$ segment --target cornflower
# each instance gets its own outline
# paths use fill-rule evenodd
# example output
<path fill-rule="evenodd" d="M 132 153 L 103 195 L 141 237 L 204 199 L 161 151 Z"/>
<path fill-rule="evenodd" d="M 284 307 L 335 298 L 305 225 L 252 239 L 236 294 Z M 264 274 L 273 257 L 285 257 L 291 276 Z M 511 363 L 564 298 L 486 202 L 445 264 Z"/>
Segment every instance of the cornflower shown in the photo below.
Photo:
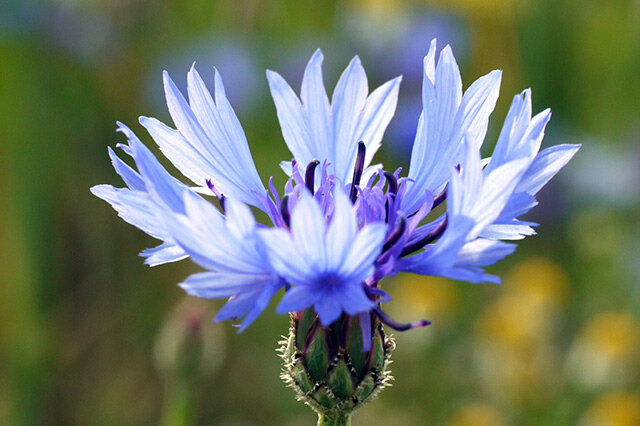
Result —
<path fill-rule="evenodd" d="M 124 220 L 163 242 L 140 253 L 152 266 L 188 258 L 206 270 L 189 276 L 179 285 L 191 296 L 228 299 L 214 320 L 239 320 L 240 332 L 253 322 L 279 290 L 285 289 L 276 312 L 292 314 L 292 329 L 283 346 L 285 380 L 327 421 L 338 422 L 371 397 L 388 382 L 387 363 L 394 343 L 384 334 L 380 322 L 397 331 L 428 325 L 427 319 L 407 324 L 394 321 L 381 307 L 391 297 L 381 287 L 381 279 L 402 272 L 439 276 L 475 283 L 501 281 L 483 270 L 516 250 L 513 241 L 535 234 L 534 223 L 518 219 L 537 204 L 535 195 L 576 153 L 580 145 L 558 145 L 539 151 L 550 114 L 548 109 L 533 116 L 529 88 L 514 97 L 491 157 L 482 160 L 480 151 L 499 92 L 501 71 L 493 71 L 474 82 L 463 92 L 459 70 L 449 45 L 441 51 L 436 64 L 436 43 L 434 39 L 424 60 L 422 107 L 407 175 L 384 170 L 381 164 L 370 165 L 395 110 L 401 78 L 392 79 L 369 93 L 366 75 L 357 55 L 339 78 L 331 99 L 326 95 L 322 75 L 322 52 L 316 51 L 306 67 L 299 97 L 277 72 L 266 72 L 284 139 L 294 159 L 280 164 L 289 179 L 280 193 L 270 179 L 266 189 L 253 162 L 245 134 L 226 96 L 221 77 L 215 70 L 213 97 L 194 67 L 188 72 L 187 101 L 165 71 L 164 83 L 167 105 L 176 129 L 147 116 L 139 119 L 163 153 L 190 182 L 189 186 L 169 174 L 129 128 L 118 122 L 129 143 L 117 145 L 136 163 L 133 169 L 109 148 L 110 160 L 127 187 L 99 185 L 91 189 L 94 194 L 110 203 Z M 272 226 L 257 223 L 250 207 L 266 212 Z M 446 211 L 438 215 L 433 209 L 446 202 Z M 219 208 L 209 200 L 209 195 L 218 199 Z"/>

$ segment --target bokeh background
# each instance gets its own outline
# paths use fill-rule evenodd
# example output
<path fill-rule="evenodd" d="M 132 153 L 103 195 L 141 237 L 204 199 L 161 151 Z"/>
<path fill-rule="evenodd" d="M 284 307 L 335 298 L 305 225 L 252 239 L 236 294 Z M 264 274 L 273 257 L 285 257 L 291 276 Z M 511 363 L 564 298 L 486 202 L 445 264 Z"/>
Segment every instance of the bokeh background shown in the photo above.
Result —
<path fill-rule="evenodd" d="M 229 323 L 211 323 L 219 302 L 188 299 L 175 284 L 197 269 L 190 261 L 148 269 L 136 253 L 156 243 L 118 218 L 109 205 L 90 195 L 88 187 L 101 183 L 122 184 L 110 166 L 106 149 L 123 139 L 114 132 L 116 119 L 127 123 L 156 150 L 136 120 L 143 113 L 170 122 L 163 98 L 161 71 L 167 69 L 182 88 L 193 60 L 210 83 L 215 63 L 225 80 L 228 94 L 244 126 L 262 178 L 285 182 L 277 162 L 288 158 L 265 79 L 264 68 L 277 69 L 298 88 L 305 63 L 317 46 L 325 50 L 325 80 L 330 90 L 353 54 L 361 55 L 372 88 L 400 73 L 404 76 L 397 114 L 388 130 L 379 157 L 390 167 L 407 164 L 420 105 L 421 61 L 433 36 L 453 46 L 466 85 L 492 69 L 504 69 L 502 88 L 485 147 L 489 153 L 513 95 L 530 86 L 536 112 L 550 106 L 554 113 L 544 144 L 583 143 L 580 153 L 541 194 L 541 204 L 528 218 L 542 223 L 536 236 L 523 241 L 515 254 L 490 270 L 503 276 L 503 285 L 473 285 L 434 278 L 399 276 L 385 284 L 394 298 L 388 308 L 399 320 L 434 319 L 432 327 L 398 335 L 393 367 L 396 384 L 355 417 L 354 424 L 526 425 L 640 425 L 640 22 L 640 2 L 628 0 L 477 0 L 418 2 L 401 1 L 257 0 L 191 1 L 168 0 L 4 0 L 0 9 L 0 424 L 314 424 L 315 416 L 280 383 L 276 343 L 287 328 L 287 317 L 274 314 L 272 306 L 240 336 Z"/>

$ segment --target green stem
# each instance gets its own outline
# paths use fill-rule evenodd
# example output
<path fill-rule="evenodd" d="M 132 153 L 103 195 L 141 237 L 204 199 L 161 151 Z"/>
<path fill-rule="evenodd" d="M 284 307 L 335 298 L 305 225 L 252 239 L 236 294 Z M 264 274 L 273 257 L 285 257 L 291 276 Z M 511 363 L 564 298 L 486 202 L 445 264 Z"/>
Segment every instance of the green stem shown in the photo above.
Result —
<path fill-rule="evenodd" d="M 193 408 L 194 403 L 190 385 L 184 381 L 177 381 L 170 384 L 167 389 L 167 395 L 162 412 L 162 419 L 161 423 L 166 426 L 184 426 L 191 425 L 195 423 Z"/>
<path fill-rule="evenodd" d="M 351 426 L 351 413 L 337 413 L 332 415 L 324 414 L 318 414 L 318 421 L 317 426 Z"/>

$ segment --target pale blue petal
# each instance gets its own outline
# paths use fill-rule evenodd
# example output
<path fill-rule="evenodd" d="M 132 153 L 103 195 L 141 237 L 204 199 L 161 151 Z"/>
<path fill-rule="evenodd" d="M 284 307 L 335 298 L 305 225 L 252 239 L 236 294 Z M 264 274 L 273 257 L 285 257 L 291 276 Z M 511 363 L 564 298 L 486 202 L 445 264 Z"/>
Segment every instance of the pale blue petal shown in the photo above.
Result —
<path fill-rule="evenodd" d="M 373 223 L 363 226 L 356 236 L 350 248 L 348 256 L 345 259 L 340 271 L 342 275 L 350 277 L 351 280 L 358 282 L 364 281 L 372 273 L 373 267 L 373 263 L 381 252 L 383 243 L 386 236 L 387 228 L 386 224 L 382 223 Z"/>
<path fill-rule="evenodd" d="M 159 147 L 162 152 L 182 174 L 196 184 L 202 186 L 206 186 L 206 180 L 223 173 L 213 166 L 203 152 L 189 143 L 189 141 L 178 131 L 167 126 L 163 123 L 154 118 L 140 117 L 139 120 L 140 124 L 145 127 Z"/>
<path fill-rule="evenodd" d="M 494 223 L 483 230 L 479 237 L 494 240 L 518 240 L 523 239 L 527 236 L 535 235 L 536 233 L 531 225 L 522 223 L 520 224 L 496 224 Z"/>
<path fill-rule="evenodd" d="M 359 123 L 356 141 L 363 141 L 366 146 L 365 167 L 369 165 L 381 145 L 382 138 L 387 127 L 395 113 L 400 85 L 402 78 L 398 77 L 385 83 L 373 91 L 368 97 Z M 345 183 L 351 178 L 349 172 L 352 170 L 348 168 Z"/>
<path fill-rule="evenodd" d="M 218 312 L 214 318 L 216 322 L 228 320 L 235 320 L 243 317 L 246 315 L 255 307 L 256 301 L 262 292 L 262 289 L 257 289 L 251 292 L 241 293 L 234 297 L 230 298 L 227 302 Z"/>
<path fill-rule="evenodd" d="M 522 178 L 515 192 L 523 192 L 534 195 L 563 167 L 567 164 L 579 149 L 582 145 L 574 145 L 565 144 L 554 146 L 541 151 L 536 157 Z"/>
<path fill-rule="evenodd" d="M 311 137 L 303 113 L 300 101 L 295 93 L 282 77 L 278 73 L 271 71 L 267 71 L 267 78 L 269 83 L 271 94 L 275 104 L 278 118 L 285 141 L 294 158 L 302 164 L 307 164 L 314 159 L 309 141 Z"/>
<path fill-rule="evenodd" d="M 493 264 L 501 260 L 515 251 L 517 245 L 498 241 L 494 241 L 480 238 L 466 244 L 458 254 L 457 262 L 459 265 L 488 266 Z"/>
<path fill-rule="evenodd" d="M 189 256 L 180 246 L 173 243 L 166 242 L 156 247 L 145 249 L 139 255 L 146 258 L 144 263 L 150 266 L 155 266 L 181 260 Z"/>
<path fill-rule="evenodd" d="M 262 229 L 257 231 L 266 249 L 266 253 L 274 270 L 289 282 L 294 285 L 303 285 L 307 284 L 315 278 L 315 271 L 310 268 L 308 264 L 308 260 L 301 255 L 294 243 L 290 233 L 283 229 Z"/>
<path fill-rule="evenodd" d="M 130 166 L 120 159 L 110 147 L 108 147 L 108 152 L 110 157 L 112 161 L 113 166 L 117 173 L 121 176 L 123 180 L 130 189 L 140 191 L 146 191 L 144 183 L 137 172 L 133 170 Z"/>
<path fill-rule="evenodd" d="M 334 213 L 326 236 L 327 254 L 327 269 L 338 269 L 348 255 L 350 247 L 358 229 L 357 226 L 355 213 L 349 200 L 341 190 L 336 189 L 334 193 Z"/>
<path fill-rule="evenodd" d="M 190 96 L 203 122 L 200 121 L 187 101 L 166 72 L 163 75 L 168 108 L 176 127 L 194 148 L 205 157 L 215 171 L 214 176 L 203 176 L 195 182 L 202 186 L 202 180 L 210 178 L 221 192 L 247 203 L 260 207 L 261 203 L 251 191 L 264 192 L 264 187 L 261 183 L 249 152 L 247 142 L 243 132 L 225 97 L 219 76 L 216 75 L 216 87 L 222 92 L 216 95 L 216 105 L 209 96 L 204 94 L 209 92 L 193 68 L 189 75 Z M 212 133 L 208 133 L 203 126 L 207 122 L 206 127 Z"/>
<path fill-rule="evenodd" d="M 442 52 L 434 72 L 435 42 L 433 42 L 425 61 L 425 68 L 423 84 L 423 111 L 420 118 L 414 143 L 408 177 L 414 181 L 408 183 L 408 188 L 402 202 L 402 209 L 408 213 L 414 212 L 423 204 L 426 190 L 438 194 L 449 180 L 451 168 L 459 164 L 464 154 L 462 139 L 466 134 L 478 150 L 485 136 L 489 117 L 493 110 L 498 96 L 501 77 L 500 71 L 493 71 L 472 84 L 462 97 L 459 70 L 448 45 Z"/>
<path fill-rule="evenodd" d="M 341 294 L 333 292 L 327 291 L 315 302 L 314 307 L 323 326 L 328 326 L 339 318 L 343 311 L 342 306 Z"/>
<path fill-rule="evenodd" d="M 342 306 L 345 312 L 349 315 L 355 315 L 359 313 L 369 311 L 375 307 L 375 303 L 368 298 L 361 284 L 345 286 L 340 290 L 339 300 L 343 301 Z"/>
<path fill-rule="evenodd" d="M 228 199 L 225 201 L 226 215 L 226 224 L 229 231 L 239 239 L 245 238 L 255 230 L 256 222 L 254 217 L 249 207 L 234 199 Z"/>
<path fill-rule="evenodd" d="M 283 297 L 277 308 L 277 313 L 282 314 L 290 312 L 295 312 L 303 310 L 313 305 L 319 299 L 319 293 L 308 286 L 301 285 L 301 286 L 294 287 L 288 290 Z"/>
<path fill-rule="evenodd" d="M 476 221 L 476 225 L 470 233 L 469 239 L 473 239 L 478 235 L 489 225 L 498 218 L 512 194 L 520 178 L 526 169 L 528 162 L 527 158 L 510 162 L 498 168 L 484 179 L 481 195 L 475 204 L 469 215 Z"/>
<path fill-rule="evenodd" d="M 311 58 L 305 70 L 301 87 L 301 99 L 310 136 L 310 142 L 311 152 L 321 163 L 325 159 L 334 160 L 333 133 L 333 128 L 331 120 L 330 104 L 324 87 L 322 73 L 322 67 L 323 55 L 319 48 Z"/>
<path fill-rule="evenodd" d="M 398 260 L 398 266 L 399 270 L 407 272 L 412 272 L 417 274 L 441 276 L 453 267 L 457 261 L 458 254 L 462 248 L 466 243 L 467 235 L 475 223 L 472 219 L 460 216 L 456 217 L 448 217 L 448 226 L 442 237 L 436 244 L 429 246 L 422 252 L 412 256 Z"/>
<path fill-rule="evenodd" d="M 242 332 L 265 310 L 269 303 L 272 298 L 278 290 L 282 287 L 282 283 L 276 281 L 271 284 L 266 286 L 265 286 L 261 293 L 256 298 L 253 306 L 246 316 L 242 322 L 238 332 Z"/>
<path fill-rule="evenodd" d="M 325 236 L 326 225 L 325 218 L 318 203 L 312 195 L 307 191 L 302 191 L 300 200 L 296 204 L 291 216 L 291 231 L 297 248 L 300 252 L 301 256 L 307 259 L 309 263 L 317 268 L 322 269 L 326 269 Z"/>
<path fill-rule="evenodd" d="M 461 140 L 464 135 L 471 135 L 472 139 L 476 142 L 476 148 L 479 149 L 485 137 L 488 125 L 489 118 L 495 107 L 499 94 L 502 72 L 498 70 L 495 70 L 482 77 L 477 80 L 469 87 L 465 93 L 456 116 L 452 141 L 454 143 Z"/>
<path fill-rule="evenodd" d="M 184 211 L 183 194 L 189 189 L 166 171 L 147 147 L 139 141 L 134 139 L 130 139 L 130 144 L 137 167 L 148 191 L 154 196 L 154 202 L 164 204 L 172 211 L 180 213 Z"/>
<path fill-rule="evenodd" d="M 157 211 L 157 207 L 146 192 L 138 191 L 133 191 L 126 188 L 116 188 L 110 185 L 97 185 L 90 189 L 94 195 L 108 202 L 117 211 L 119 216 L 128 223 L 140 229 L 151 236 L 158 239 L 163 240 L 166 235 L 166 230 L 161 220 L 158 220 Z"/>
<path fill-rule="evenodd" d="M 264 286 L 273 282 L 274 278 L 270 275 L 258 275 L 224 272 L 200 272 L 192 275 L 178 285 L 190 295 L 205 298 L 226 298 L 241 293 L 262 290 Z"/>
<path fill-rule="evenodd" d="M 344 182 L 351 178 L 357 145 L 359 141 L 357 132 L 358 119 L 367 101 L 368 87 L 366 75 L 359 58 L 355 56 L 342 74 L 334 90 L 331 103 L 331 108 L 333 116 L 335 152 L 330 158 L 335 159 L 336 176 Z M 367 140 L 365 144 L 371 141 Z"/>

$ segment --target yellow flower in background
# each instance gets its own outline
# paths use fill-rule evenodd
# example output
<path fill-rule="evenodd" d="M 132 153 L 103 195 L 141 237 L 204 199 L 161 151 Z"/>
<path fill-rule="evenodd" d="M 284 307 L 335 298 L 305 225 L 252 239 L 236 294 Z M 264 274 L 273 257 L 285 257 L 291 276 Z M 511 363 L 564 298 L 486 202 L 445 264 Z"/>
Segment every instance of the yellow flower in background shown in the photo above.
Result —
<path fill-rule="evenodd" d="M 632 393 L 617 391 L 612 391 L 599 396 L 589 407 L 579 423 L 580 426 L 635 426 L 640 425 L 640 396 L 636 393 Z"/>
<path fill-rule="evenodd" d="M 395 335 L 396 340 L 405 347 L 405 356 L 415 356 L 433 343 L 438 336 L 447 332 L 448 328 L 443 326 L 450 325 L 459 309 L 460 301 L 456 287 L 452 281 L 441 277 L 432 277 L 410 274 L 403 274 L 393 279 L 394 298 L 389 304 L 389 312 L 397 318 L 428 318 L 440 326 L 436 327 L 427 327 L 419 339 L 401 332 Z M 402 353 L 395 356 L 402 357 Z"/>
<path fill-rule="evenodd" d="M 394 280 L 394 301 L 393 305 L 398 316 L 411 318 L 412 317 L 425 317 L 440 323 L 450 321 L 457 311 L 459 302 L 458 295 L 455 287 L 451 280 L 439 277 L 433 277 L 410 274 L 406 274 Z"/>
<path fill-rule="evenodd" d="M 547 259 L 539 257 L 525 260 L 514 267 L 505 277 L 503 293 L 495 302 L 488 306 L 478 320 L 477 331 L 482 338 L 526 352 L 530 351 L 553 336 L 554 332 L 561 321 L 562 309 L 568 300 L 569 290 L 565 273 L 558 265 Z"/>
<path fill-rule="evenodd" d="M 638 378 L 640 370 L 640 324 L 637 319 L 627 313 L 619 312 L 603 312 L 590 319 L 579 332 L 572 345 L 567 358 L 567 371 L 571 379 L 588 390 L 596 390 L 634 383 Z"/>
<path fill-rule="evenodd" d="M 566 275 L 560 266 L 545 258 L 539 257 L 525 260 L 513 267 L 505 277 L 503 293 L 480 314 L 474 333 L 474 358 L 481 381 L 490 395 L 500 400 L 516 401 L 545 399 L 552 395 L 559 384 L 556 379 L 559 356 L 558 349 L 554 343 L 557 332 L 564 318 L 563 309 L 569 297 L 569 290 Z"/>
<path fill-rule="evenodd" d="M 514 292 L 532 298 L 534 302 L 560 306 L 564 306 L 568 302 L 570 290 L 568 286 L 568 280 L 565 271 L 558 265 L 549 259 L 542 257 L 533 257 L 521 262 L 511 269 L 505 278 L 505 288 L 507 292 Z"/>
<path fill-rule="evenodd" d="M 509 424 L 501 412 L 494 407 L 483 403 L 470 403 L 461 407 L 455 411 L 447 422 L 447 426 L 500 426 Z"/>

